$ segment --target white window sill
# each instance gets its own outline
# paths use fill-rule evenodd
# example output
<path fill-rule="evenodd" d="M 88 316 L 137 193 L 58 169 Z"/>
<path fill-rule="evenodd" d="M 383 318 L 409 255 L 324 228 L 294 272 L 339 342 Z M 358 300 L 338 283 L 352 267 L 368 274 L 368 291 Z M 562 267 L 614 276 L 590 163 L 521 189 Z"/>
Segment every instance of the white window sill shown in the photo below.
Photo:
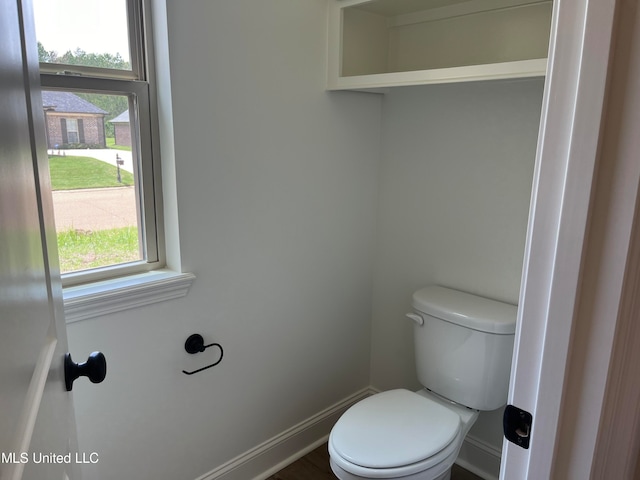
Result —
<path fill-rule="evenodd" d="M 135 275 L 78 286 L 63 288 L 63 294 L 66 323 L 71 323 L 159 302 L 186 296 L 195 276 L 190 273 L 178 273 L 170 270 L 162 269 Z"/>

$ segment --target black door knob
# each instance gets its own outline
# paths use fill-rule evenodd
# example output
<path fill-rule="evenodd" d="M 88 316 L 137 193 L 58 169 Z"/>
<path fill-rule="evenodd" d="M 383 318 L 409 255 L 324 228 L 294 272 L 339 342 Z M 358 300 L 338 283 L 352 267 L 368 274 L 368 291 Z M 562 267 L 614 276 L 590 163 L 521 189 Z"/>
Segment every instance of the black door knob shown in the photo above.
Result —
<path fill-rule="evenodd" d="M 66 353 L 64 363 L 65 381 L 66 391 L 72 391 L 73 382 L 80 376 L 87 376 L 92 383 L 99 383 L 103 381 L 106 376 L 106 371 L 107 367 L 106 363 L 106 359 L 103 353 L 99 352 L 92 352 L 89 356 L 86 362 L 78 364 L 73 362 L 70 353 Z"/>

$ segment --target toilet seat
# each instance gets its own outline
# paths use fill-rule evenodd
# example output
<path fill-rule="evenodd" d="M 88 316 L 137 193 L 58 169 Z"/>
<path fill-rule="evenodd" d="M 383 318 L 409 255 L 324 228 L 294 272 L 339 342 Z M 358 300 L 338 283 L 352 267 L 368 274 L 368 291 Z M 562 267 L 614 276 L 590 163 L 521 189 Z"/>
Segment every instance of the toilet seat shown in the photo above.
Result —
<path fill-rule="evenodd" d="M 451 466 L 457 455 L 462 439 L 461 418 L 457 413 L 438 403 L 408 390 L 398 389 L 373 395 L 351 407 L 338 421 L 332 430 L 329 441 L 329 449 L 332 460 L 339 467 L 348 473 L 367 478 L 392 478 L 410 475 L 435 467 L 441 464 Z"/>
<path fill-rule="evenodd" d="M 383 479 L 393 479 L 402 478 L 402 480 L 424 480 L 437 478 L 451 468 L 457 457 L 462 441 L 462 435 L 460 434 L 447 447 L 437 454 L 420 462 L 414 464 L 396 468 L 376 469 L 362 467 L 351 463 L 342 458 L 333 446 L 330 440 L 328 447 L 332 469 L 338 478 L 342 480 Z M 334 467 L 335 465 L 342 472 L 339 474 Z"/>

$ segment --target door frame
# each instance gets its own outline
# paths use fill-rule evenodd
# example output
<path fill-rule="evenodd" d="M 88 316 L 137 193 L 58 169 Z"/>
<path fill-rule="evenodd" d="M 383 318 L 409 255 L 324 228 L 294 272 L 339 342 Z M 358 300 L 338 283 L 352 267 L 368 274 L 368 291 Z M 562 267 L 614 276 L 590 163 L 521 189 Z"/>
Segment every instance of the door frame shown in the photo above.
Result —
<path fill-rule="evenodd" d="M 618 352 L 635 352 L 629 346 L 635 337 L 622 335 L 628 330 L 629 304 L 636 290 L 624 286 L 623 278 L 640 265 L 637 256 L 627 254 L 630 249 L 640 176 L 636 170 L 624 172 L 636 177 L 627 179 L 627 186 L 611 187 L 632 206 L 625 213 L 622 227 L 606 220 L 613 218 L 615 201 L 595 194 L 606 176 L 624 168 L 625 160 L 606 158 L 606 162 L 599 162 L 606 122 L 610 63 L 625 42 L 613 42 L 617 33 L 617 9 L 638 2 L 623 0 L 555 0 L 548 63 L 536 160 L 508 403 L 532 413 L 534 417 L 529 450 L 504 441 L 500 478 L 589 478 L 595 461 L 603 465 L 603 456 L 598 449 L 606 446 L 600 440 L 602 419 L 623 421 L 629 412 L 614 410 L 624 397 L 623 391 L 604 402 L 610 369 L 620 363 Z M 625 249 L 616 253 L 624 259 L 606 271 L 596 268 L 614 253 L 609 246 L 600 250 L 588 249 L 598 239 Z M 616 373 L 617 385 L 624 385 L 632 372 Z M 609 444 L 608 453 L 627 455 L 628 448 L 616 449 Z M 621 280 L 614 285 L 603 283 L 604 275 Z M 583 289 L 589 274 L 596 279 L 587 290 Z M 569 413 L 577 408 L 583 412 L 578 421 Z M 599 362 L 599 368 L 585 372 L 585 366 Z M 586 438 L 575 434 L 579 431 L 590 433 Z M 563 468 L 569 476 L 555 476 Z M 610 363 L 612 355 L 618 363 Z"/>

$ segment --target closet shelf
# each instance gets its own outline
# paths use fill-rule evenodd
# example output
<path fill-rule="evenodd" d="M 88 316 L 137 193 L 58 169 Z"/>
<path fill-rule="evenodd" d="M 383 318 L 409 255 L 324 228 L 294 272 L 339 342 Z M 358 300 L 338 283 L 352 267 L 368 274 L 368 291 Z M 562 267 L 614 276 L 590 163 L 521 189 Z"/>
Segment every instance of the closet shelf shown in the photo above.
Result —
<path fill-rule="evenodd" d="M 329 41 L 328 90 L 351 90 L 382 91 L 388 87 L 545 76 L 546 71 L 548 43 L 551 21 L 552 1 L 542 0 L 331 0 L 329 20 Z"/>

